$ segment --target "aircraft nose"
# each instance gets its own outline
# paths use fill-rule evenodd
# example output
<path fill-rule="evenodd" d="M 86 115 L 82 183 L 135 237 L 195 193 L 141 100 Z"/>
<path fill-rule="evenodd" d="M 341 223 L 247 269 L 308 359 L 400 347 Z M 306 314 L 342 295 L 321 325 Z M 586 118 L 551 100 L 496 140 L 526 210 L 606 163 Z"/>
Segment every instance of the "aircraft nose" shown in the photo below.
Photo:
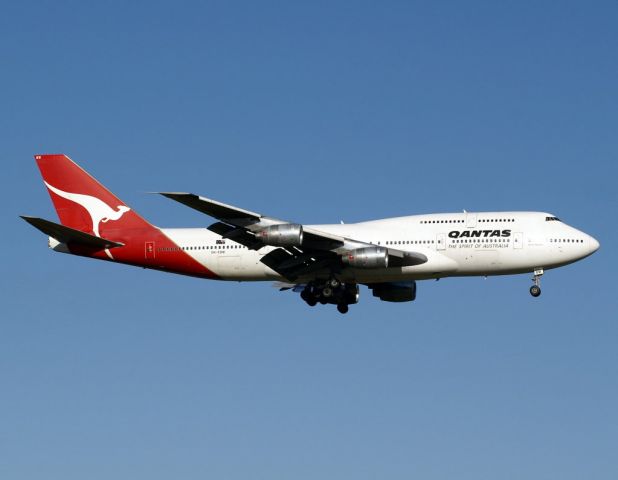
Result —
<path fill-rule="evenodd" d="M 590 253 L 594 253 L 595 252 L 599 249 L 600 245 L 600 244 L 594 237 L 590 236 L 589 235 L 588 243 L 590 251 Z"/>

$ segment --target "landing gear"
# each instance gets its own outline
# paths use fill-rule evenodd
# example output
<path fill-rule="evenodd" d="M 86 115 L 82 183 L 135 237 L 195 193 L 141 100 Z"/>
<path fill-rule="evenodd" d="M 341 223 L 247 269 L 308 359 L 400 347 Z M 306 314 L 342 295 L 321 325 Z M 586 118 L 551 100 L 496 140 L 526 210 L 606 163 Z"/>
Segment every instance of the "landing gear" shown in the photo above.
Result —
<path fill-rule="evenodd" d="M 318 301 L 316 297 L 313 295 L 309 289 L 305 288 L 301 293 L 300 295 L 303 300 L 310 306 L 312 306 L 312 307 L 316 305 Z"/>
<path fill-rule="evenodd" d="M 336 278 L 332 277 L 327 280 L 309 282 L 301 293 L 301 297 L 309 306 L 315 306 L 318 302 L 321 304 L 332 304 L 336 305 L 339 312 L 345 315 L 349 310 L 349 305 L 358 302 L 359 294 L 359 289 L 357 284 L 349 283 L 344 283 Z"/>
<path fill-rule="evenodd" d="M 327 285 L 332 288 L 334 289 L 338 288 L 341 284 L 341 283 L 337 278 L 333 277 L 332 278 L 328 280 Z"/>
<path fill-rule="evenodd" d="M 534 298 L 541 296 L 540 279 L 544 272 L 542 268 L 535 270 L 533 279 L 534 285 L 530 287 L 530 293 Z"/>

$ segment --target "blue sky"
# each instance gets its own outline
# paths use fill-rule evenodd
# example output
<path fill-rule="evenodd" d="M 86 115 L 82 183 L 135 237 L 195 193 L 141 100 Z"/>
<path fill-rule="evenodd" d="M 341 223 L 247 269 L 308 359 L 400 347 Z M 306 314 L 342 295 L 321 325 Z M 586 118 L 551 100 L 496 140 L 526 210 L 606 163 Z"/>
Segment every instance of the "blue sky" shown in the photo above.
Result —
<path fill-rule="evenodd" d="M 13 479 L 204 478 L 511 479 L 615 479 L 618 474 L 618 370 L 615 269 L 618 90 L 618 6 L 611 2 L 50 2 L 5 3 L 0 16 L 0 127 L 5 174 L 0 207 L 5 221 L 0 332 L 0 476 Z M 296 295 L 259 284 L 209 282 L 55 254 L 47 249 L 45 237 L 17 218 L 20 213 L 56 218 L 32 157 L 36 153 L 67 153 L 150 221 L 161 226 L 204 226 L 209 218 L 145 191 L 190 191 L 264 213 L 304 223 L 348 222 L 425 212 L 501 210 L 546 210 L 598 238 L 603 246 L 591 259 L 545 274 L 541 298 L 529 297 L 529 276 L 420 282 L 417 302 L 398 305 L 378 302 L 364 288 L 361 300 L 344 318 L 331 307 L 306 307 Z"/>

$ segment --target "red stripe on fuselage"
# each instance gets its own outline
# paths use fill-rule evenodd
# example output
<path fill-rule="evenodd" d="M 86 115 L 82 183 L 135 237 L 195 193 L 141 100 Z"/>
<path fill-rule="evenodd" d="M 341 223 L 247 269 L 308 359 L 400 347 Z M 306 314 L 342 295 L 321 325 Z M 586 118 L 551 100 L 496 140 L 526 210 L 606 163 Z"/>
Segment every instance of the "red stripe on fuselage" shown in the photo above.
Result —
<path fill-rule="evenodd" d="M 124 246 L 113 248 L 109 250 L 115 262 L 190 276 L 212 279 L 219 279 L 221 278 L 192 257 L 177 245 L 158 228 L 149 225 L 149 227 L 136 229 L 125 228 L 119 229 L 107 228 L 106 233 L 106 238 L 124 244 Z M 112 261 L 104 251 L 78 245 L 69 245 L 69 251 L 77 255 L 104 260 Z M 152 252 L 147 252 L 147 245 L 151 241 L 153 246 Z"/>

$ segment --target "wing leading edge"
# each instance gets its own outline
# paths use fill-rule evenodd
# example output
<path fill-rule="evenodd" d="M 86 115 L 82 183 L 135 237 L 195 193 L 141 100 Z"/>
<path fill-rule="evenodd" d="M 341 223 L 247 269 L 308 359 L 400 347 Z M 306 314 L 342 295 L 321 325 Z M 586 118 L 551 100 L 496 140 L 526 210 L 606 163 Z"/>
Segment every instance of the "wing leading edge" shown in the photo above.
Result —
<path fill-rule="evenodd" d="M 427 257 L 421 253 L 376 246 L 372 244 L 270 217 L 190 193 L 176 192 L 159 192 L 164 196 L 219 220 L 208 227 L 213 232 L 256 250 L 268 245 L 281 247 L 275 249 L 264 256 L 261 261 L 269 267 L 289 280 L 293 281 L 301 276 L 310 274 L 324 269 L 339 273 L 350 260 L 357 252 L 370 250 L 374 253 L 384 252 L 385 258 L 384 265 L 390 267 L 399 267 L 419 265 L 427 262 Z M 283 229 L 286 225 L 289 237 L 282 237 L 271 234 Z"/>

